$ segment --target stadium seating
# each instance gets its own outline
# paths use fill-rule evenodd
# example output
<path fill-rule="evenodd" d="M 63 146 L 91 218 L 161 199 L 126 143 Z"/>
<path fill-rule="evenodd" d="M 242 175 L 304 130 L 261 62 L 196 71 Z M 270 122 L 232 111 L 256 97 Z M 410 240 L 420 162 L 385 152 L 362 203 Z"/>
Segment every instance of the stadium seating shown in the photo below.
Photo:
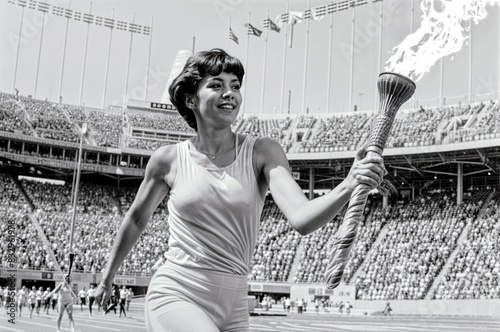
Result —
<path fill-rule="evenodd" d="M 423 299 L 447 262 L 449 269 L 431 295 L 437 299 L 500 299 L 498 277 L 500 266 L 498 246 L 500 226 L 499 210 L 500 202 L 500 189 L 474 187 L 466 191 L 463 204 L 456 205 L 453 191 L 433 190 L 406 204 L 383 209 L 375 196 L 366 205 L 366 217 L 359 227 L 358 234 L 344 277 L 344 283 L 355 282 L 357 299 L 371 300 Z M 248 277 L 250 281 L 310 283 L 324 283 L 323 276 L 332 240 L 342 220 L 342 214 L 319 230 L 303 238 L 292 228 L 269 196 L 263 211 L 260 230 Z M 80 192 L 73 247 L 75 254 L 74 270 L 84 272 L 101 272 L 123 215 L 135 197 L 135 188 L 116 189 L 109 187 L 83 183 Z M 37 208 L 35 213 L 61 268 L 68 267 L 68 240 L 71 222 L 70 186 L 66 186 L 22 180 L 23 186 Z M 30 211 L 10 179 L 4 175 L 0 175 L 0 184 L 4 189 L 0 195 L 0 217 L 4 220 L 14 220 L 17 228 L 17 268 L 51 271 L 56 268 L 29 217 Z M 151 276 L 154 271 L 154 266 L 168 249 L 168 214 L 165 201 L 159 207 L 145 232 L 120 268 L 119 274 Z M 471 225 L 464 242 L 459 244 L 459 238 L 466 225 Z M 5 266 L 7 252 L 5 248 L 0 248 L 0 263 Z M 0 240 L 4 241 L 6 222 L 0 225 Z M 456 250 L 458 255 L 450 261 L 451 253 Z"/>
<path fill-rule="evenodd" d="M 460 245 L 458 253 L 447 273 L 441 281 L 433 295 L 433 299 L 500 299 L 500 249 L 498 242 L 500 235 L 500 191 L 497 190 L 478 218 L 472 221 L 466 240 Z"/>
<path fill-rule="evenodd" d="M 499 275 L 500 189 L 481 186 L 466 188 L 463 204 L 457 205 L 455 192 L 431 186 L 418 197 L 403 204 L 394 202 L 383 210 L 380 196 L 371 196 L 365 208 L 365 218 L 359 225 L 357 238 L 343 277 L 344 282 L 355 286 L 357 299 L 374 300 L 423 299 L 430 296 L 435 299 L 500 299 Z M 172 132 L 193 133 L 180 116 L 155 112 L 139 112 L 117 109 L 99 109 L 54 103 L 0 92 L 0 132 L 67 142 L 80 142 L 79 128 L 85 121 L 90 130 L 84 144 L 104 147 L 152 150 L 173 142 L 151 135 L 138 135 L 140 131 L 158 133 Z M 29 215 L 36 216 L 61 268 L 68 265 L 68 241 L 72 216 L 70 183 L 63 186 L 23 180 L 22 184 L 37 209 L 33 213 L 7 175 L 0 175 L 0 220 L 14 220 L 17 228 L 17 269 L 55 270 L 55 264 L 33 225 Z M 302 283 L 324 283 L 324 273 L 333 238 L 342 221 L 342 214 L 314 233 L 301 237 L 291 226 L 269 196 L 265 202 L 260 229 L 248 277 L 248 281 Z M 312 114 L 271 118 L 252 115 L 238 118 L 232 129 L 247 135 L 274 138 L 290 153 L 325 152 L 357 150 L 365 143 L 373 117 L 369 112 L 318 117 Z M 488 139 L 500 137 L 500 102 L 405 110 L 396 117 L 387 146 L 396 148 L 435 145 Z M 73 247 L 76 254 L 74 270 L 84 272 L 101 272 L 124 212 L 131 206 L 137 188 L 117 188 L 83 182 L 80 189 Z M 153 216 L 148 228 L 120 268 L 119 274 L 150 276 L 168 248 L 168 212 L 164 201 Z M 23 146 L 9 148 L 8 152 L 73 161 L 74 155 L 47 154 L 45 150 L 37 152 Z M 0 250 L 0 265 L 5 267 L 7 252 L 3 246 Z M 0 223 L 0 241 L 5 241 L 6 223 Z M 86 163 L 97 163 L 89 153 Z"/>
<path fill-rule="evenodd" d="M 89 129 L 85 144 L 116 148 L 125 147 L 152 151 L 163 145 L 172 144 L 172 140 L 166 140 L 150 133 L 183 133 L 193 134 L 194 130 L 187 126 L 181 116 L 170 113 L 128 110 L 124 114 L 120 108 L 109 107 L 105 110 L 64 104 L 58 104 L 29 97 L 0 93 L 0 131 L 64 141 L 79 142 L 79 129 L 83 122 L 87 122 Z M 246 135 L 262 137 L 270 137 L 278 141 L 287 153 L 329 152 L 357 150 L 363 146 L 367 138 L 375 113 L 359 113 L 335 114 L 320 117 L 313 114 L 271 118 L 252 115 L 238 118 L 233 125 L 233 130 Z M 446 106 L 403 111 L 397 114 L 386 145 L 388 148 L 436 145 L 457 142 L 475 141 L 500 137 L 500 128 L 499 101 L 492 101 L 487 105 L 480 103 L 469 105 Z M 137 135 L 140 131 L 149 133 L 148 135 Z"/>

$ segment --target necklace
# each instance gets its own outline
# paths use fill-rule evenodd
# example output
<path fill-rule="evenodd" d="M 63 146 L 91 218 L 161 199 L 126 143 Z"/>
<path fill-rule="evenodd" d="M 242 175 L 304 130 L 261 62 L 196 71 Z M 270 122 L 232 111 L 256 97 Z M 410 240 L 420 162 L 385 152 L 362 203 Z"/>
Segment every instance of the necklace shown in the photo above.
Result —
<path fill-rule="evenodd" d="M 238 145 L 238 137 L 233 132 L 233 136 L 235 141 L 235 145 L 225 150 L 214 154 L 206 152 L 201 150 L 195 146 L 196 150 L 201 153 L 205 155 L 211 159 L 211 160 L 215 160 L 219 155 L 224 154 L 230 151 Z"/>

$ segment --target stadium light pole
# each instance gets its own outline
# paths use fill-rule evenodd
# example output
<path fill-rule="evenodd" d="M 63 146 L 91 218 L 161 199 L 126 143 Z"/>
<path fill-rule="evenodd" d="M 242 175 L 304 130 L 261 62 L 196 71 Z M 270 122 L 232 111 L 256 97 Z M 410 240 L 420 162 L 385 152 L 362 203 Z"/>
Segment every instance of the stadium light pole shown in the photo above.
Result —
<path fill-rule="evenodd" d="M 79 100 L 78 105 L 82 106 L 82 100 L 84 84 L 85 73 L 87 57 L 88 43 L 89 37 L 90 21 L 88 21 L 87 24 L 86 34 L 84 48 L 84 54 L 82 70 L 80 85 Z M 92 2 L 90 2 L 89 16 L 90 14 L 91 16 L 92 8 Z"/>
<path fill-rule="evenodd" d="M 14 74 L 12 88 L 12 94 L 14 94 L 15 93 L 16 85 L 17 72 L 19 56 L 20 45 L 22 30 L 23 26 L 24 10 L 25 6 L 22 6 L 21 14 L 20 19 L 19 34 L 17 42 L 16 57 L 15 61 Z"/>
<path fill-rule="evenodd" d="M 75 185 L 74 190 L 74 195 L 73 206 L 71 226 L 70 237 L 69 249 L 70 257 L 70 263 L 69 267 L 68 274 L 71 272 L 71 268 L 74 256 L 72 249 L 74 234 L 75 222 L 78 197 L 79 187 L 81 172 L 81 165 L 83 146 L 83 138 L 87 131 L 87 124 L 83 123 L 81 130 L 79 149 L 79 154 L 77 168 L 77 176 Z"/>
<path fill-rule="evenodd" d="M 354 77 L 353 79 L 354 73 L 354 49 L 355 27 L 355 7 L 352 7 L 352 13 L 351 34 L 351 39 L 350 60 L 350 73 L 349 94 L 349 107 L 348 111 L 351 112 L 353 111 L 353 91 Z"/>
<path fill-rule="evenodd" d="M 39 73 L 40 61 L 41 54 L 43 41 L 44 32 L 45 20 L 45 15 L 46 11 L 41 11 L 43 12 L 42 17 L 41 32 L 40 36 L 38 54 L 37 61 L 35 78 L 34 83 L 34 87 L 33 98 L 36 98 L 37 86 Z"/>
<path fill-rule="evenodd" d="M 107 84 L 109 69 L 110 56 L 111 52 L 111 47 L 113 32 L 113 27 L 109 25 L 110 31 L 108 41 L 107 57 L 105 71 L 104 80 L 103 93 L 101 106 L 103 110 L 105 108 L 106 92 L 107 88 Z M 111 21 L 112 20 L 114 19 L 114 9 L 112 9 Z"/>

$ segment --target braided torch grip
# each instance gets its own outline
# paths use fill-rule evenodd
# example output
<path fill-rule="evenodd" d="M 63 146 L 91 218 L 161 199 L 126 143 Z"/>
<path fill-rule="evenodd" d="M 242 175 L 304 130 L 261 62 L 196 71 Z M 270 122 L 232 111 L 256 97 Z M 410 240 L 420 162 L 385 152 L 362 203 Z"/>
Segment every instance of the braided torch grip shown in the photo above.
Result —
<path fill-rule="evenodd" d="M 344 217 L 344 221 L 338 235 L 334 238 L 333 245 L 333 250 L 330 256 L 325 273 L 326 278 L 327 288 L 332 289 L 336 287 L 340 284 L 345 268 L 348 262 L 350 252 L 356 236 L 357 235 L 358 221 L 362 218 L 368 195 L 372 188 L 362 184 L 356 187 L 353 192 L 352 192 L 347 211 Z"/>
<path fill-rule="evenodd" d="M 366 145 L 367 155 L 372 154 L 382 155 L 388 137 L 397 112 L 403 103 L 407 101 L 414 93 L 416 86 L 411 80 L 404 76 L 392 73 L 381 73 L 377 83 L 380 95 L 379 111 L 372 124 L 369 137 Z M 343 273 L 348 262 L 350 252 L 357 234 L 358 225 L 362 219 L 368 195 L 371 189 L 369 186 L 360 184 L 353 190 L 343 222 L 338 234 L 333 241 L 333 248 L 327 266 L 325 273 L 327 288 L 332 289 L 336 287 L 340 284 Z"/>

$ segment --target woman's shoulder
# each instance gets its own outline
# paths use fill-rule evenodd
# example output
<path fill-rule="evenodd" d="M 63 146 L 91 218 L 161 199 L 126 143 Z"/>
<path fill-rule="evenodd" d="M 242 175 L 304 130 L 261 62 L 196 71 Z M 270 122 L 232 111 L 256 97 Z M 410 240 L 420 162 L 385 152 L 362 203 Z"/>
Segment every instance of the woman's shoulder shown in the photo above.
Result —
<path fill-rule="evenodd" d="M 166 145 L 159 148 L 153 153 L 148 163 L 153 163 L 161 165 L 166 165 L 170 164 L 175 161 L 175 160 L 177 153 L 177 145 L 182 143 L 178 143 L 176 144 Z"/>
<path fill-rule="evenodd" d="M 276 149 L 282 149 L 280 144 L 275 139 L 268 137 L 256 137 L 255 140 L 254 146 L 256 151 L 273 151 Z"/>
<path fill-rule="evenodd" d="M 253 151 L 254 154 L 260 162 L 264 163 L 280 161 L 278 162 L 283 162 L 286 157 L 285 153 L 282 147 L 279 142 L 272 138 L 268 137 L 260 137 L 255 140 Z"/>

